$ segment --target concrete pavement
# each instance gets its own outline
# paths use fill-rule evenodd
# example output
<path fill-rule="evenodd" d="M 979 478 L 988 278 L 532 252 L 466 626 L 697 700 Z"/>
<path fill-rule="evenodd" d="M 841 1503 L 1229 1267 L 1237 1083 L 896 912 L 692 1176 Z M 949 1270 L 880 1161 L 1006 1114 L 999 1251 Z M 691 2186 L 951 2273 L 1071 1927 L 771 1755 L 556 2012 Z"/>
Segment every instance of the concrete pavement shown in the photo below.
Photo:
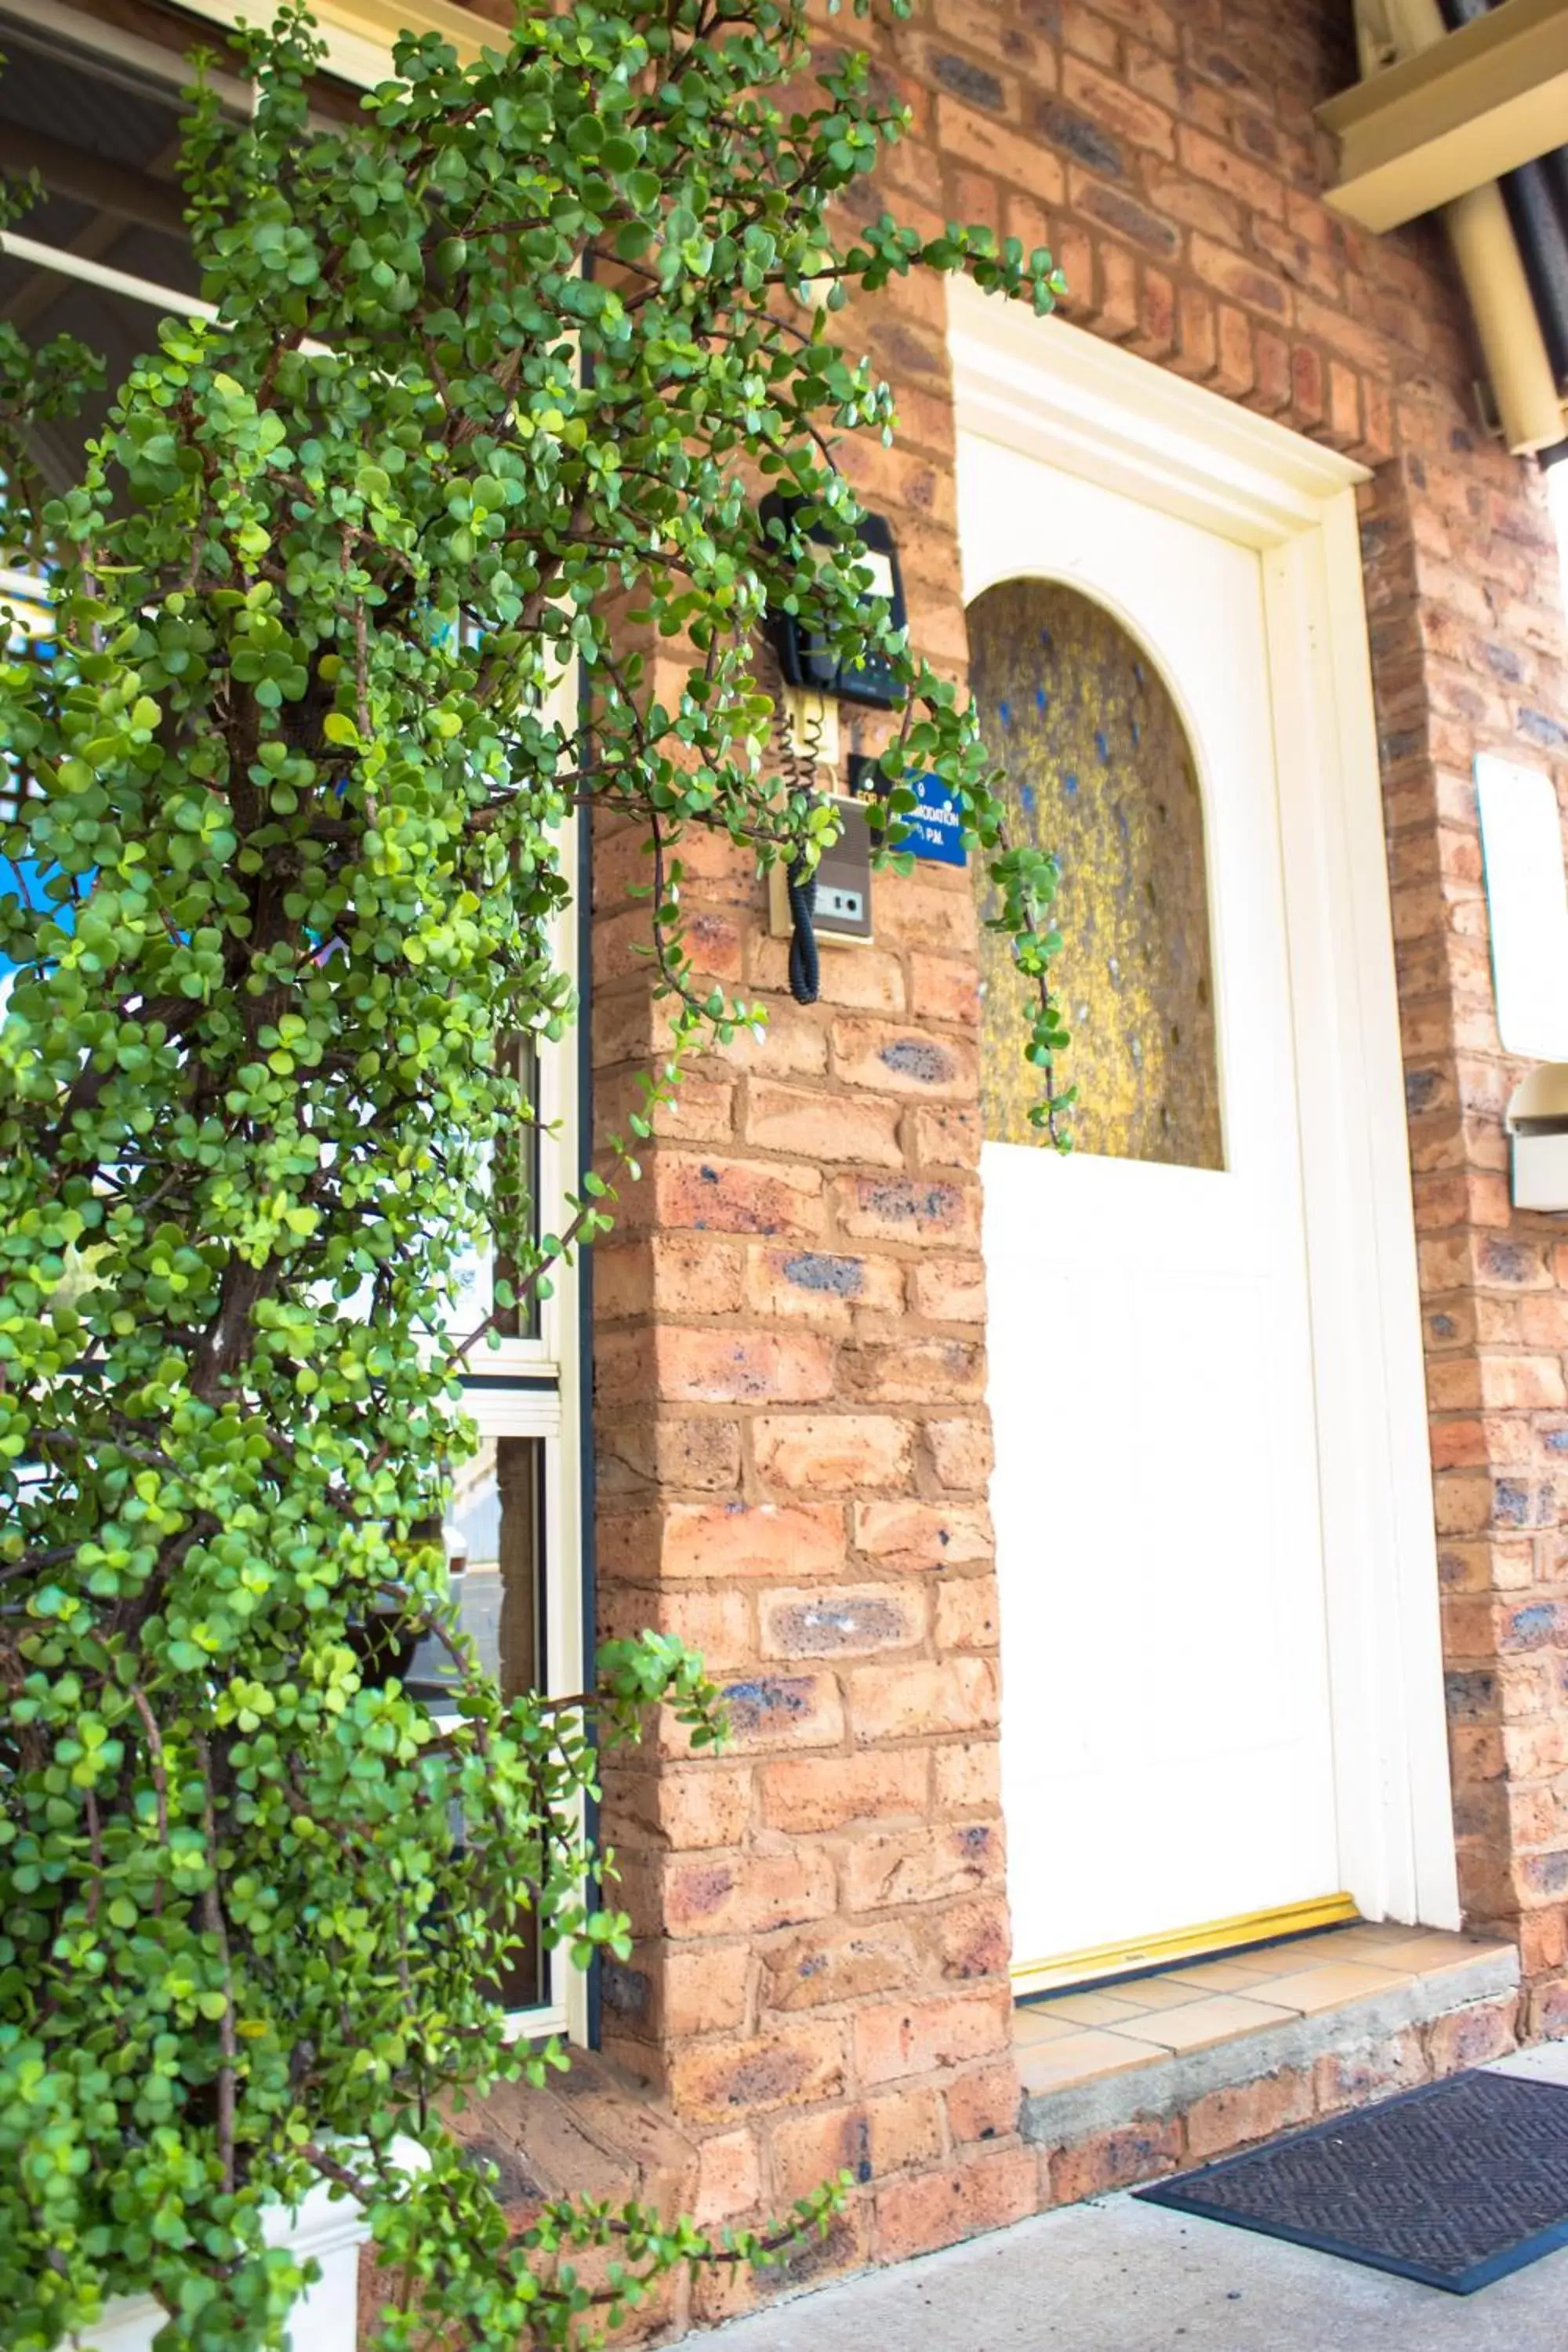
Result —
<path fill-rule="evenodd" d="M 936 2254 L 803 2295 L 718 2331 L 684 2339 L 690 2352 L 1568 2352 L 1568 2250 L 1556 2252 L 1468 2297 L 1455 2297 L 1334 2257 L 1117 2196 L 1049 2213 Z M 1502 2068 L 1568 2084 L 1568 2042 L 1500 2061 Z"/>

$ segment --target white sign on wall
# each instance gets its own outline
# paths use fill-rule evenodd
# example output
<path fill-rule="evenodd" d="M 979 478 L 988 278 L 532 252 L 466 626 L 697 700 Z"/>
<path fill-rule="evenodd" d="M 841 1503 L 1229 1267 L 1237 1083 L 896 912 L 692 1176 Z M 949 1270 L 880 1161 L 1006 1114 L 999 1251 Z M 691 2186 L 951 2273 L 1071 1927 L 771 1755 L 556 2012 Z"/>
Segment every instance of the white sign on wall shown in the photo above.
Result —
<path fill-rule="evenodd" d="M 1555 786 L 1550 774 L 1485 753 L 1475 761 L 1500 1039 L 1506 1052 L 1538 1062 L 1568 1063 L 1568 878 L 1565 875 L 1562 820 Z"/>

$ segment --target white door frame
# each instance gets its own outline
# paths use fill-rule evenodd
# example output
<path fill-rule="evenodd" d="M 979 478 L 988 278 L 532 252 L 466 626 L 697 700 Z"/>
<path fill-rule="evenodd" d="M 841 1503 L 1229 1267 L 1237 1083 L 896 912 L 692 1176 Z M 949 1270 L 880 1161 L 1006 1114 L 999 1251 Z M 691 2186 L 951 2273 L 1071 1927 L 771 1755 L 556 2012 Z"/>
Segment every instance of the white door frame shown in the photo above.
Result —
<path fill-rule="evenodd" d="M 1342 1879 L 1364 1916 L 1453 1927 L 1459 1915 L 1444 1706 L 1432 1485 L 1392 926 L 1355 499 L 1367 468 L 1055 318 L 1040 320 L 959 279 L 950 284 L 949 321 L 958 427 L 1198 524 L 1260 553 L 1271 677 L 1307 1232 Z M 1049 562 L 1020 544 L 1012 570 L 1048 575 Z M 965 604 L 1005 576 L 976 577 L 964 563 Z M 965 479 L 959 468 L 960 551 L 965 546 Z"/>

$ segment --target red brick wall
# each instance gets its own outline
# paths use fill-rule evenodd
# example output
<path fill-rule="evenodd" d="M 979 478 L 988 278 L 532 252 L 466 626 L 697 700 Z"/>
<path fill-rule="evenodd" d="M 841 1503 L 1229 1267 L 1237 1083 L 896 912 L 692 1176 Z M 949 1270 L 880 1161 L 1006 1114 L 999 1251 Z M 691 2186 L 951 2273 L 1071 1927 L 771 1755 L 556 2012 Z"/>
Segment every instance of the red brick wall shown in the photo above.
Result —
<path fill-rule="evenodd" d="M 1558 1221 L 1511 1211 L 1503 1111 L 1522 1066 L 1502 1055 L 1497 1037 L 1471 761 L 1489 748 L 1553 772 L 1561 796 L 1568 783 L 1568 686 L 1554 547 L 1538 498 L 1522 496 L 1518 471 L 1495 452 L 1476 450 L 1448 408 L 1436 402 L 1405 410 L 1400 462 L 1384 470 L 1367 496 L 1363 535 L 1385 766 L 1391 868 L 1405 1020 L 1407 1096 L 1422 1283 L 1460 1889 L 1468 1918 L 1519 1936 L 1536 2032 L 1568 2027 L 1568 1558 L 1563 1550 L 1568 1253 Z"/>
<path fill-rule="evenodd" d="M 689 1762 L 674 1744 L 616 1765 L 605 1802 L 639 1936 L 633 1965 L 607 1972 L 605 2041 L 705 2144 L 703 2213 L 716 2219 L 789 2199 L 842 2164 L 864 2184 L 818 2267 L 895 2256 L 1026 2210 L 1042 2192 L 1016 2137 L 996 1770 L 997 1635 L 988 1522 L 976 1131 L 973 926 L 965 877 L 936 871 L 879 886 L 877 947 L 825 952 L 823 1004 L 795 1008 L 746 865 L 727 845 L 692 845 L 692 902 L 707 968 L 771 1006 L 768 1041 L 700 1067 L 662 1131 L 596 1279 L 601 1592 L 605 1627 L 671 1626 L 699 1645 L 732 1691 L 737 1737 L 721 1759 Z M 1480 747 L 1510 748 L 1568 776 L 1568 696 L 1555 573 L 1538 485 L 1475 428 L 1468 330 L 1438 232 L 1428 224 L 1381 241 L 1342 228 L 1320 200 L 1328 161 L 1310 110 L 1354 74 L 1348 0 L 928 0 L 880 47 L 916 127 L 868 197 L 922 224 L 957 215 L 1053 248 L 1070 278 L 1069 319 L 1374 465 L 1363 514 L 1430 1359 L 1461 1866 L 1470 1919 L 1520 1927 L 1541 2023 L 1566 2023 L 1568 1589 L 1555 1465 L 1568 1453 L 1568 1247 L 1510 1208 L 1500 1116 L 1511 1077 L 1493 1032 L 1470 761 Z M 910 581 L 915 639 L 947 665 L 963 664 L 948 381 L 940 289 L 897 288 L 858 322 L 901 402 L 899 446 L 844 453 L 861 494 L 893 516 Z M 658 1039 L 621 896 L 636 841 L 610 835 L 598 851 L 595 1049 L 607 1115 Z"/>

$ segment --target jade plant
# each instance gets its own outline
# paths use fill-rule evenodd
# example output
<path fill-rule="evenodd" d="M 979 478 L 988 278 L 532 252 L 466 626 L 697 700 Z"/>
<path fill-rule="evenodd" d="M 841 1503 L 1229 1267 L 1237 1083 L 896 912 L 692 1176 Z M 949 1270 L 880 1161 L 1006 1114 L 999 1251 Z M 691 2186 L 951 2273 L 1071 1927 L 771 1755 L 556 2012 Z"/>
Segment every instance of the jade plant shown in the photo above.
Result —
<path fill-rule="evenodd" d="M 563 2061 L 505 2034 L 497 1985 L 526 1925 L 576 1962 L 627 1948 L 626 1919 L 604 1906 L 580 1822 L 600 1750 L 663 1705 L 700 1747 L 722 1732 L 700 1660 L 656 1634 L 606 1647 L 589 1695 L 502 1694 L 458 1629 L 439 1534 L 454 1467 L 473 1446 L 460 1381 L 508 1312 L 602 1231 L 684 1053 L 719 1049 L 756 1010 L 698 984 L 681 937 L 681 836 L 706 826 L 808 870 L 835 820 L 773 757 L 757 640 L 767 607 L 791 608 L 842 657 L 889 663 L 906 696 L 879 765 L 883 856 L 931 772 L 953 790 L 1029 987 L 1045 1126 L 1058 1118 L 1050 859 L 1010 847 L 972 715 L 868 595 L 837 438 L 891 434 L 891 396 L 834 338 L 836 314 L 913 270 L 956 270 L 1045 311 L 1059 287 L 1049 257 L 965 229 L 845 228 L 837 203 L 904 127 L 854 43 L 812 61 L 798 0 L 575 1 L 465 61 L 435 36 L 401 38 L 389 78 L 354 110 L 318 104 L 322 51 L 303 12 L 237 37 L 255 110 L 236 118 L 195 63 L 180 171 L 210 320 L 149 319 L 148 352 L 112 394 L 69 485 L 44 479 L 36 453 L 100 383 L 93 355 L 67 340 L 33 351 L 0 322 L 0 562 L 33 580 L 48 627 L 5 626 L 1 664 L 0 950 L 17 968 L 0 1027 L 0 2295 L 11 2352 L 87 2340 L 110 2297 L 150 2292 L 170 2314 L 161 2347 L 278 2347 L 305 2272 L 262 2222 L 323 2180 L 361 2200 L 392 2279 L 378 2344 L 563 2345 L 593 2332 L 676 2263 L 762 2258 L 829 2211 L 831 2188 L 763 2236 L 713 2243 L 679 2219 L 563 2202 L 510 2231 L 489 2173 L 461 2148 L 462 2098 Z M 647 839 L 647 941 L 675 1044 L 603 1173 L 584 1176 L 558 1234 L 535 1235 L 516 1143 L 534 1116 L 515 1041 L 560 1037 L 574 1013 L 554 924 L 570 894 L 563 820 L 591 806 L 636 817 Z M 509 1273 L 478 1330 L 454 1330 L 458 1266 L 486 1231 Z M 416 1638 L 450 1654 L 438 1712 L 384 1666 Z M 3 221 L 37 191 L 0 185 Z"/>

